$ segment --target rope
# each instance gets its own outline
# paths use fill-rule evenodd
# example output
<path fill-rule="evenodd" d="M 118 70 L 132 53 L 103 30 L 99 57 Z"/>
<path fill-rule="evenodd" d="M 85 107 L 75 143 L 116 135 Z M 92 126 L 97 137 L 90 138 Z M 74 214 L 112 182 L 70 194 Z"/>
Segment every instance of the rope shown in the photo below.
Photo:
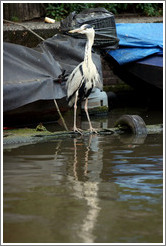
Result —
<path fill-rule="evenodd" d="M 54 102 L 58 112 L 63 124 L 66 131 L 69 131 L 64 119 L 60 111 L 56 100 L 54 98 Z"/>
<path fill-rule="evenodd" d="M 21 26 L 28 30 L 36 36 L 43 41 L 46 40 L 44 39 L 36 33 L 26 26 L 22 24 L 14 22 L 7 20 L 4 19 L 4 21 L 12 24 Z"/>

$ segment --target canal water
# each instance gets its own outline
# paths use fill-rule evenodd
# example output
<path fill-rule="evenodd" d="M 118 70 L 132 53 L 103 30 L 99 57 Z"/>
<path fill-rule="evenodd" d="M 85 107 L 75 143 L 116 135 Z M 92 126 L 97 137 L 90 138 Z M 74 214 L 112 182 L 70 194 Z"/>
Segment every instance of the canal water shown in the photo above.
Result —
<path fill-rule="evenodd" d="M 3 159 L 4 163 L 4 221 L 3 233 L 5 243 L 162 243 L 163 239 L 163 145 L 162 134 L 153 134 L 146 137 L 138 137 L 130 135 L 126 136 L 100 135 L 81 136 L 53 140 L 43 143 L 16 146 L 12 148 L 5 147 Z M 145 119 L 146 124 L 151 124 L 162 123 L 162 112 L 158 112 L 136 111 L 134 108 L 132 113 L 136 112 Z M 92 120 L 95 127 L 111 127 L 113 122 L 123 113 L 115 110 L 106 118 Z M 78 119 L 81 127 L 86 129 L 87 125 L 87 121 Z M 49 125 L 48 128 L 53 129 L 53 125 Z"/>

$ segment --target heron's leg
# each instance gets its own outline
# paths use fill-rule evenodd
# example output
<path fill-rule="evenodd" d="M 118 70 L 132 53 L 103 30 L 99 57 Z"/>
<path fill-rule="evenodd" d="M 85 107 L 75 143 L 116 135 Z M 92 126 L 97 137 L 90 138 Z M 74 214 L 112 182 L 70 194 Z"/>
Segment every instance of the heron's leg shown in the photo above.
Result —
<path fill-rule="evenodd" d="M 74 110 L 74 125 L 73 130 L 74 132 L 78 132 L 78 133 L 82 134 L 81 129 L 78 129 L 76 126 L 76 120 L 77 106 L 78 95 L 78 91 L 76 91 L 75 97 Z"/>
<path fill-rule="evenodd" d="M 75 97 L 74 110 L 74 130 L 73 128 L 74 132 L 76 128 L 76 119 L 77 107 L 78 93 L 78 92 L 77 90 Z"/>
<path fill-rule="evenodd" d="M 86 113 L 89 124 L 90 129 L 88 129 L 92 132 L 98 133 L 97 132 L 97 130 L 93 128 L 91 123 L 88 111 L 88 98 L 86 98 L 85 103 L 84 109 Z"/>

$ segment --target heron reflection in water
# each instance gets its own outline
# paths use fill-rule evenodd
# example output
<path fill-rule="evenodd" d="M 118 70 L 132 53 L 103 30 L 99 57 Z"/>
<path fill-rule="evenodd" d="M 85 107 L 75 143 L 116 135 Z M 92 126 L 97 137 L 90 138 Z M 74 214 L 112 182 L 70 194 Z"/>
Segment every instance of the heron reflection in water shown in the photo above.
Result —
<path fill-rule="evenodd" d="M 100 175 L 102 171 L 103 165 L 102 161 L 103 157 L 103 150 L 99 149 L 98 142 L 98 135 L 89 135 L 88 138 L 73 138 L 74 143 L 74 147 L 73 170 L 73 179 L 70 178 L 70 182 L 74 183 L 73 184 L 72 189 L 72 194 L 78 199 L 86 201 L 87 206 L 86 207 L 86 212 L 81 222 L 78 226 L 78 235 L 82 243 L 94 243 L 96 238 L 94 231 L 94 229 L 97 223 L 99 214 L 101 210 L 100 203 L 99 193 L 100 179 Z M 81 170 L 85 170 L 82 174 Z M 93 165 L 92 163 L 93 160 Z"/>
<path fill-rule="evenodd" d="M 69 31 L 71 33 L 77 33 L 84 34 L 87 36 L 87 40 L 85 48 L 84 60 L 76 67 L 70 75 L 67 81 L 67 90 L 68 104 L 70 107 L 74 105 L 74 126 L 73 128 L 74 132 L 78 132 L 81 133 L 81 129 L 78 129 L 76 125 L 76 117 L 77 105 L 77 101 L 85 99 L 85 104 L 84 108 L 86 113 L 89 124 L 90 129 L 89 129 L 93 134 L 93 132 L 97 133 L 97 132 L 92 126 L 89 115 L 88 110 L 88 97 L 90 94 L 93 88 L 98 87 L 96 88 L 102 89 L 102 85 L 101 83 L 100 76 L 94 63 L 93 64 L 92 55 L 92 51 L 91 51 L 94 41 L 95 32 L 93 28 L 93 27 L 88 24 L 83 24 L 80 28 Z"/>

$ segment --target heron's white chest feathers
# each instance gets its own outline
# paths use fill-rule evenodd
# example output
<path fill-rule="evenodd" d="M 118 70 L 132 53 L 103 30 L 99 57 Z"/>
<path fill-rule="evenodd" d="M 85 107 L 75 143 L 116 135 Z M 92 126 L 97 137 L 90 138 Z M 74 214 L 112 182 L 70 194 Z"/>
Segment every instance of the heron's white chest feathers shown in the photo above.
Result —
<path fill-rule="evenodd" d="M 88 60 L 86 61 L 84 60 L 82 68 L 83 70 L 84 79 L 86 82 L 86 86 L 88 89 L 92 87 L 92 84 L 94 88 L 96 85 L 99 81 L 100 77 L 97 70 L 95 65 L 92 60 Z"/>

